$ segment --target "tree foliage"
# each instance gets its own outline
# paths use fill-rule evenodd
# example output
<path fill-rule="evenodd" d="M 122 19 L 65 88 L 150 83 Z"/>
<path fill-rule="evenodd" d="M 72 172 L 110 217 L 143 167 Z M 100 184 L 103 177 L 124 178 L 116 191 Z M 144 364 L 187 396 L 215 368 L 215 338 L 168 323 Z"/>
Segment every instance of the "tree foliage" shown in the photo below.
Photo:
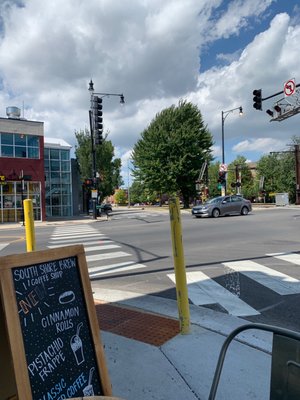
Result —
<path fill-rule="evenodd" d="M 189 198 L 196 196 L 195 181 L 196 181 L 203 162 L 211 159 L 212 135 L 204 124 L 200 110 L 190 102 L 180 101 L 178 107 L 172 106 L 157 114 L 148 127 L 142 132 L 141 137 L 134 147 L 132 159 L 134 167 L 133 174 L 136 179 L 150 192 L 173 194 L 176 193 L 182 195 L 185 207 L 189 207 Z"/>
<path fill-rule="evenodd" d="M 96 146 L 96 172 L 100 179 L 97 182 L 97 188 L 101 194 L 102 199 L 107 196 L 113 194 L 115 189 L 122 185 L 122 181 L 120 172 L 121 168 L 121 160 L 118 158 L 114 158 L 114 148 L 111 142 L 106 138 L 100 146 Z M 78 144 L 75 147 L 75 153 L 79 166 L 82 180 L 89 178 L 92 178 L 92 149 L 90 132 L 86 129 L 85 131 L 76 131 L 75 135 Z"/>

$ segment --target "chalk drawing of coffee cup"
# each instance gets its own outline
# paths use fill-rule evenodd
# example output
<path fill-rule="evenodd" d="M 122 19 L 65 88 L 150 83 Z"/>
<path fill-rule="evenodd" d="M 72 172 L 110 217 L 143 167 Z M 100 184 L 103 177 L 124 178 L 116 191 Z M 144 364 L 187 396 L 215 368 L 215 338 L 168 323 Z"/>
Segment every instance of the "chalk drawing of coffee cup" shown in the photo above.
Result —
<path fill-rule="evenodd" d="M 95 369 L 93 366 L 90 370 L 88 384 L 84 389 L 83 387 L 83 395 L 87 397 L 90 396 L 94 396 L 94 394 L 93 385 L 91 384 L 92 380 L 92 376 Z"/>
<path fill-rule="evenodd" d="M 82 364 L 85 360 L 84 358 L 82 341 L 79 335 L 80 328 L 82 327 L 83 323 L 79 323 L 77 327 L 77 330 L 75 335 L 73 336 L 72 337 L 70 341 L 70 345 L 76 360 L 77 364 L 78 365 Z"/>

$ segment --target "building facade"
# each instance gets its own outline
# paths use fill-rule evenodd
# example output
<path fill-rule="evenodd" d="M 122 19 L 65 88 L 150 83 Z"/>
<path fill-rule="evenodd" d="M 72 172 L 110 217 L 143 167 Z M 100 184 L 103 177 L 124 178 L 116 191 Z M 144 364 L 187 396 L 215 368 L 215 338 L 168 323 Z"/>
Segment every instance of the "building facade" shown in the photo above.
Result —
<path fill-rule="evenodd" d="M 70 154 L 71 146 L 62 139 L 52 138 L 45 138 L 44 143 L 44 156 L 45 178 L 46 217 L 67 217 L 73 215 L 72 190 L 72 182 L 71 159 Z"/>
<path fill-rule="evenodd" d="M 76 192 L 79 188 L 78 183 L 80 178 L 77 169 L 76 164 L 71 162 L 71 146 L 62 139 L 44 137 L 44 122 L 30 121 L 20 118 L 20 110 L 16 107 L 7 107 L 7 118 L 0 118 L 0 223 L 13 222 L 24 222 L 23 200 L 31 198 L 33 205 L 34 220 L 45 220 L 52 217 L 69 217 L 73 215 L 73 206 L 72 185 L 76 184 Z M 77 194 L 75 205 L 75 215 L 79 212 L 79 202 Z M 74 174 L 72 174 L 72 168 L 74 164 Z"/>
<path fill-rule="evenodd" d="M 23 207 L 23 199 L 32 199 L 34 216 L 35 220 L 42 220 L 46 218 L 45 209 L 44 160 L 44 122 L 28 121 L 20 118 L 20 110 L 15 107 L 7 107 L 7 114 L 8 118 L 0 118 L 0 222 L 15 222 L 24 220 Z"/>

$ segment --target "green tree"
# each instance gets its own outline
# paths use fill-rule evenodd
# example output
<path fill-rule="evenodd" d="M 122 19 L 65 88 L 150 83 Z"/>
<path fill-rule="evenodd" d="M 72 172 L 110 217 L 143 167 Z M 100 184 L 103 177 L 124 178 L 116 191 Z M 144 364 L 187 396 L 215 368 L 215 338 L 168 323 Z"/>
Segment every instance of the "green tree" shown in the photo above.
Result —
<path fill-rule="evenodd" d="M 127 194 L 125 190 L 123 189 L 118 189 L 115 194 L 115 200 L 117 204 L 126 204 L 127 202 Z"/>
<path fill-rule="evenodd" d="M 132 203 L 145 203 L 149 202 L 151 203 L 157 200 L 157 196 L 156 192 L 148 192 L 150 191 L 143 186 L 138 180 L 134 180 L 130 188 L 130 199 Z"/>
<path fill-rule="evenodd" d="M 277 193 L 287 192 L 289 195 L 289 199 L 291 202 L 295 202 L 296 192 L 295 193 L 296 185 L 295 162 L 295 156 L 293 151 L 287 153 L 283 152 L 274 153 L 264 156 L 258 161 L 257 166 L 258 177 L 264 177 L 264 189 L 267 193 L 267 197 L 270 192 Z"/>
<path fill-rule="evenodd" d="M 97 182 L 97 188 L 101 194 L 102 199 L 107 196 L 113 194 L 115 189 L 122 185 L 121 172 L 120 174 L 121 166 L 121 160 L 118 158 L 114 158 L 114 148 L 111 141 L 107 140 L 107 135 L 101 146 L 96 146 L 96 170 L 97 174 L 100 178 Z M 87 129 L 84 131 L 75 131 L 75 135 L 78 144 L 75 147 L 75 153 L 79 166 L 82 180 L 88 178 L 92 178 L 92 150 L 90 133 Z"/>
<path fill-rule="evenodd" d="M 233 189 L 232 186 L 236 184 L 237 179 L 238 175 L 241 179 L 241 183 L 240 192 L 245 197 L 250 199 L 256 196 L 257 192 L 257 188 L 255 184 L 254 178 L 252 174 L 246 159 L 244 156 L 238 156 L 233 162 L 229 164 L 228 168 L 227 181 L 227 192 L 231 192 L 236 193 L 235 185 Z"/>
<path fill-rule="evenodd" d="M 171 195 L 175 193 L 183 196 L 184 207 L 188 209 L 190 197 L 196 197 L 196 192 L 195 183 L 204 160 L 211 160 L 211 148 L 213 143 L 211 134 L 204 124 L 200 110 L 190 102 L 180 101 L 178 107 L 172 106 L 157 114 L 148 127 L 142 132 L 141 137 L 134 147 L 132 156 L 134 168 L 133 174 L 137 180 L 142 183 L 145 188 L 152 192 Z"/>

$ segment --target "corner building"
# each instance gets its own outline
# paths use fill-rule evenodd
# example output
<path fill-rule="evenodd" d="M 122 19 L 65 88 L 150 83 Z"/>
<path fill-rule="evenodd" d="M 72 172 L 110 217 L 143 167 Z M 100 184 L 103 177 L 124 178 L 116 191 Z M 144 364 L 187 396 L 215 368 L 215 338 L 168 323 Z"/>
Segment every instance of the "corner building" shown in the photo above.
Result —
<path fill-rule="evenodd" d="M 24 217 L 22 204 L 24 199 L 31 199 L 33 203 L 34 220 L 45 220 L 45 187 L 44 183 L 45 179 L 44 168 L 44 122 L 29 121 L 20 118 L 20 110 L 16 107 L 7 107 L 7 118 L 0 117 L 0 223 L 22 221 Z"/>

